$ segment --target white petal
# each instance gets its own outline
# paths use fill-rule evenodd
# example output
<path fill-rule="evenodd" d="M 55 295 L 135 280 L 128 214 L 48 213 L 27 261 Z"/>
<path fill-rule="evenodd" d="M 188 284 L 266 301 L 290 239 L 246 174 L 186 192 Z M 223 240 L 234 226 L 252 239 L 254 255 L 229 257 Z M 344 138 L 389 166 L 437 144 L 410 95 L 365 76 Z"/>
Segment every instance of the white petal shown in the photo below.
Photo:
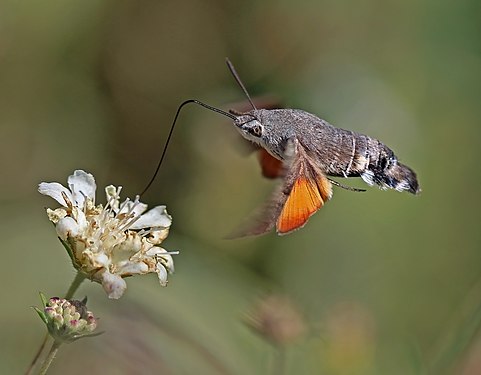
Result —
<path fill-rule="evenodd" d="M 169 233 L 169 228 L 164 228 L 159 227 L 155 228 L 150 228 L 149 230 L 149 234 L 147 238 L 147 241 L 153 245 L 160 245 L 167 237 Z"/>
<path fill-rule="evenodd" d="M 78 206 L 83 207 L 84 202 L 86 197 L 90 197 L 94 203 L 95 199 L 96 184 L 93 175 L 89 174 L 82 170 L 76 170 L 72 175 L 68 177 L 68 185 L 72 192 L 74 200 L 78 203 Z"/>
<path fill-rule="evenodd" d="M 142 237 L 135 232 L 130 232 L 128 236 L 124 237 L 126 238 L 113 247 L 111 255 L 113 263 L 119 263 L 127 261 L 135 254 L 141 250 L 143 245 L 143 241 Z"/>
<path fill-rule="evenodd" d="M 168 281 L 167 280 L 168 273 L 163 265 L 159 263 L 157 263 L 156 270 L 161 286 L 167 286 Z"/>
<path fill-rule="evenodd" d="M 114 212 L 118 212 L 119 206 L 119 193 L 122 187 L 117 188 L 112 185 L 110 185 L 105 188 L 105 190 L 107 201 Z"/>
<path fill-rule="evenodd" d="M 174 265 L 173 257 L 169 254 L 159 255 L 160 261 L 162 263 L 169 273 L 174 273 L 175 270 Z"/>
<path fill-rule="evenodd" d="M 126 275 L 124 276 L 131 275 L 144 274 L 149 272 L 149 269 L 146 263 L 140 262 L 135 263 L 133 262 L 127 262 L 121 267 L 119 267 L 118 272 L 121 275 Z"/>
<path fill-rule="evenodd" d="M 84 231 L 87 229 L 88 225 L 87 219 L 84 212 L 80 209 L 75 207 L 72 210 L 72 215 L 76 220 L 80 231 Z"/>
<path fill-rule="evenodd" d="M 110 299 L 117 299 L 121 297 L 124 293 L 127 287 L 126 283 L 120 276 L 110 273 L 106 271 L 101 276 L 102 280 L 101 282 L 103 287 L 107 294 Z"/>
<path fill-rule="evenodd" d="M 173 257 L 164 249 L 157 246 L 154 246 L 145 253 L 146 256 L 150 256 L 151 257 L 156 256 L 158 260 L 157 264 L 163 265 L 169 273 L 174 273 L 175 269 L 174 268 L 174 264 Z"/>
<path fill-rule="evenodd" d="M 72 195 L 70 191 L 59 183 L 55 182 L 49 183 L 43 182 L 38 185 L 38 190 L 41 194 L 49 196 L 54 199 L 63 206 L 66 207 L 67 205 L 62 195 L 62 192 L 66 194 L 67 198 L 72 201 Z"/>
<path fill-rule="evenodd" d="M 76 237 L 80 234 L 80 229 L 78 224 L 73 218 L 69 217 L 64 217 L 63 219 L 59 220 L 56 226 L 56 230 L 58 235 L 61 239 L 65 241 L 68 237 Z"/>
<path fill-rule="evenodd" d="M 139 218 L 130 228 L 135 230 L 138 229 L 156 227 L 160 227 L 167 228 L 171 226 L 172 220 L 171 216 L 166 212 L 166 206 L 157 206 L 146 213 Z"/>
<path fill-rule="evenodd" d="M 97 253 L 99 254 L 92 255 L 93 261 L 92 263 L 95 264 L 96 267 L 100 267 L 107 268 L 111 263 L 111 262 L 108 256 L 104 253 Z"/>

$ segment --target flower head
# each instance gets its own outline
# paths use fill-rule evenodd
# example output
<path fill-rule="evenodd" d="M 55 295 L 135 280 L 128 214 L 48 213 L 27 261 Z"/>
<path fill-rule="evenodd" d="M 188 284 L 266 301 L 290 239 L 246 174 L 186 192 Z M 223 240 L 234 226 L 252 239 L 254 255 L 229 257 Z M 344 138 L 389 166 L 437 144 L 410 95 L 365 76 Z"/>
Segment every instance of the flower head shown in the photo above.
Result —
<path fill-rule="evenodd" d="M 47 327 L 49 334 L 58 342 L 69 343 L 83 337 L 89 337 L 97 335 L 101 333 L 93 333 L 97 326 L 97 320 L 91 312 L 87 310 L 86 303 L 86 299 L 82 301 L 74 300 L 68 300 L 56 297 L 52 297 L 48 301 L 41 292 L 42 309 L 34 308 Z"/>
<path fill-rule="evenodd" d="M 107 186 L 105 190 L 107 202 L 104 206 L 95 204 L 95 196 L 96 186 L 94 176 L 81 170 L 76 170 L 68 179 L 68 189 L 57 182 L 39 184 L 38 191 L 55 199 L 62 207 L 53 210 L 48 207 L 47 214 L 56 227 L 57 234 L 70 256 L 74 267 L 92 280 L 101 283 L 109 298 L 117 299 L 122 296 L 126 288 L 124 277 L 142 274 L 157 272 L 161 286 L 167 286 L 167 274 L 174 271 L 173 260 L 169 252 L 159 246 L 168 235 L 172 220 L 164 206 L 158 206 L 146 212 L 147 205 L 140 202 L 138 195 L 133 202 L 128 198 L 120 204 L 121 187 Z"/>
<path fill-rule="evenodd" d="M 266 296 L 258 301 L 252 310 L 246 315 L 245 324 L 262 337 L 274 344 L 279 346 L 286 345 L 293 342 L 303 336 L 306 330 L 306 325 L 303 317 L 301 313 L 291 300 L 285 296 L 273 294 Z"/>

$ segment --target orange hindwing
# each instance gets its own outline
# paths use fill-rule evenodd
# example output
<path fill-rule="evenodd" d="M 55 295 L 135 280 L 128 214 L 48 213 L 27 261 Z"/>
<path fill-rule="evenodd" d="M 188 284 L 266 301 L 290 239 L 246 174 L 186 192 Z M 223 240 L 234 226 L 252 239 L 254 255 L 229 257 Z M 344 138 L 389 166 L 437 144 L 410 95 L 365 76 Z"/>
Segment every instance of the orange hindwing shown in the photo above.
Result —
<path fill-rule="evenodd" d="M 332 193 L 332 188 L 331 184 L 324 175 L 319 175 L 314 179 L 301 174 L 296 180 L 277 220 L 276 226 L 278 234 L 286 234 L 303 226 L 308 220 L 310 216 L 323 206 L 324 202 L 328 200 Z"/>
<path fill-rule="evenodd" d="M 262 171 L 262 174 L 264 177 L 273 179 L 282 176 L 284 169 L 282 161 L 277 159 L 267 152 L 265 149 L 261 148 L 258 155 Z"/>

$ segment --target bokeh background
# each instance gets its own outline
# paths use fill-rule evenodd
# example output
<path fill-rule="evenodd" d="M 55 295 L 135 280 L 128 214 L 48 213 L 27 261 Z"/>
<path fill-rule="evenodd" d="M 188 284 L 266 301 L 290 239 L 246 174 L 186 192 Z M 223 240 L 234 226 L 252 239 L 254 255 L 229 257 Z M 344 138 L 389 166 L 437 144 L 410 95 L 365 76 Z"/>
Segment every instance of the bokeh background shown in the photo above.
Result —
<path fill-rule="evenodd" d="M 150 180 L 178 104 L 192 97 L 227 110 L 245 99 L 225 67 L 224 58 L 230 56 L 252 96 L 267 96 L 288 106 L 308 110 L 340 127 L 366 133 L 385 142 L 418 173 L 423 192 L 419 197 L 371 188 L 364 194 L 335 189 L 333 199 L 299 231 L 284 237 L 274 235 L 230 241 L 223 238 L 268 197 L 276 182 L 261 179 L 255 155 L 249 154 L 228 119 L 194 106 L 184 108 L 159 177 L 143 198 L 151 205 L 165 203 L 175 220 L 165 248 L 182 250 L 167 288 L 161 288 L 153 275 L 128 280 L 128 290 L 120 301 L 109 301 L 99 285 L 86 282 L 76 296 L 89 295 L 89 306 L 100 318 L 101 337 L 83 340 L 62 348 L 50 373 L 156 374 L 481 374 L 481 263 L 480 206 L 481 64 L 480 1 L 228 1 L 213 0 L 25 1 L 4 0 L 0 5 L 0 84 L 1 246 L 0 373 L 23 373 L 38 347 L 46 330 L 29 306 L 39 305 L 38 290 L 50 295 L 63 295 L 75 273 L 43 210 L 56 204 L 35 191 L 40 181 L 64 181 L 75 168 L 93 172 L 100 187 L 110 184 L 123 185 L 125 197 L 137 195 Z M 269 322 L 284 312 L 281 328 L 273 324 L 256 331 L 246 325 L 246 314 L 261 314 Z M 275 341 L 275 330 L 297 327 L 300 334 L 282 342 Z M 362 181 L 349 181 L 361 188 Z"/>

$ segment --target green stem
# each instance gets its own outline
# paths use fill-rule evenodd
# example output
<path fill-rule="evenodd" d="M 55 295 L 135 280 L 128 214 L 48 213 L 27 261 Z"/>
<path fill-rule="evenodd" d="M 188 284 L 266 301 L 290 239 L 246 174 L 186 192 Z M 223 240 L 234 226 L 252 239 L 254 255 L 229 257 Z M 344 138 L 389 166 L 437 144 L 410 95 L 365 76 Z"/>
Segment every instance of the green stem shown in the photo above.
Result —
<path fill-rule="evenodd" d="M 277 375 L 282 375 L 286 373 L 286 350 L 283 346 L 279 344 L 279 345 L 274 344 L 273 347 L 274 350 L 271 365 L 271 370 L 268 372 Z"/>
<path fill-rule="evenodd" d="M 78 271 L 64 298 L 68 300 L 71 299 L 78 288 L 83 281 L 85 280 L 86 276 L 80 271 Z"/>
<path fill-rule="evenodd" d="M 437 374 L 448 374 L 454 368 L 470 347 L 481 330 L 481 305 L 480 301 L 481 289 L 481 279 L 478 279 L 468 292 L 461 303 L 457 305 L 457 310 L 451 322 L 447 324 L 445 332 L 438 343 L 434 358 L 431 362 L 430 373 Z"/>
<path fill-rule="evenodd" d="M 55 341 L 52 345 L 52 346 L 45 360 L 42 365 L 41 369 L 40 370 L 40 375 L 44 375 L 46 374 L 48 369 L 53 361 L 56 355 L 61 344 L 60 342 Z"/>
<path fill-rule="evenodd" d="M 37 352 L 35 356 L 25 374 L 26 375 L 30 375 L 32 372 L 39 358 L 45 347 L 49 337 L 48 331 L 45 335 L 44 339 Z"/>
<path fill-rule="evenodd" d="M 79 271 L 76 275 L 69 288 L 65 296 L 65 299 L 71 299 L 78 288 L 86 277 L 83 273 Z M 40 357 L 40 356 L 44 349 L 48 339 L 49 334 L 47 333 L 35 356 L 25 374 L 30 375 L 35 367 Z"/>

